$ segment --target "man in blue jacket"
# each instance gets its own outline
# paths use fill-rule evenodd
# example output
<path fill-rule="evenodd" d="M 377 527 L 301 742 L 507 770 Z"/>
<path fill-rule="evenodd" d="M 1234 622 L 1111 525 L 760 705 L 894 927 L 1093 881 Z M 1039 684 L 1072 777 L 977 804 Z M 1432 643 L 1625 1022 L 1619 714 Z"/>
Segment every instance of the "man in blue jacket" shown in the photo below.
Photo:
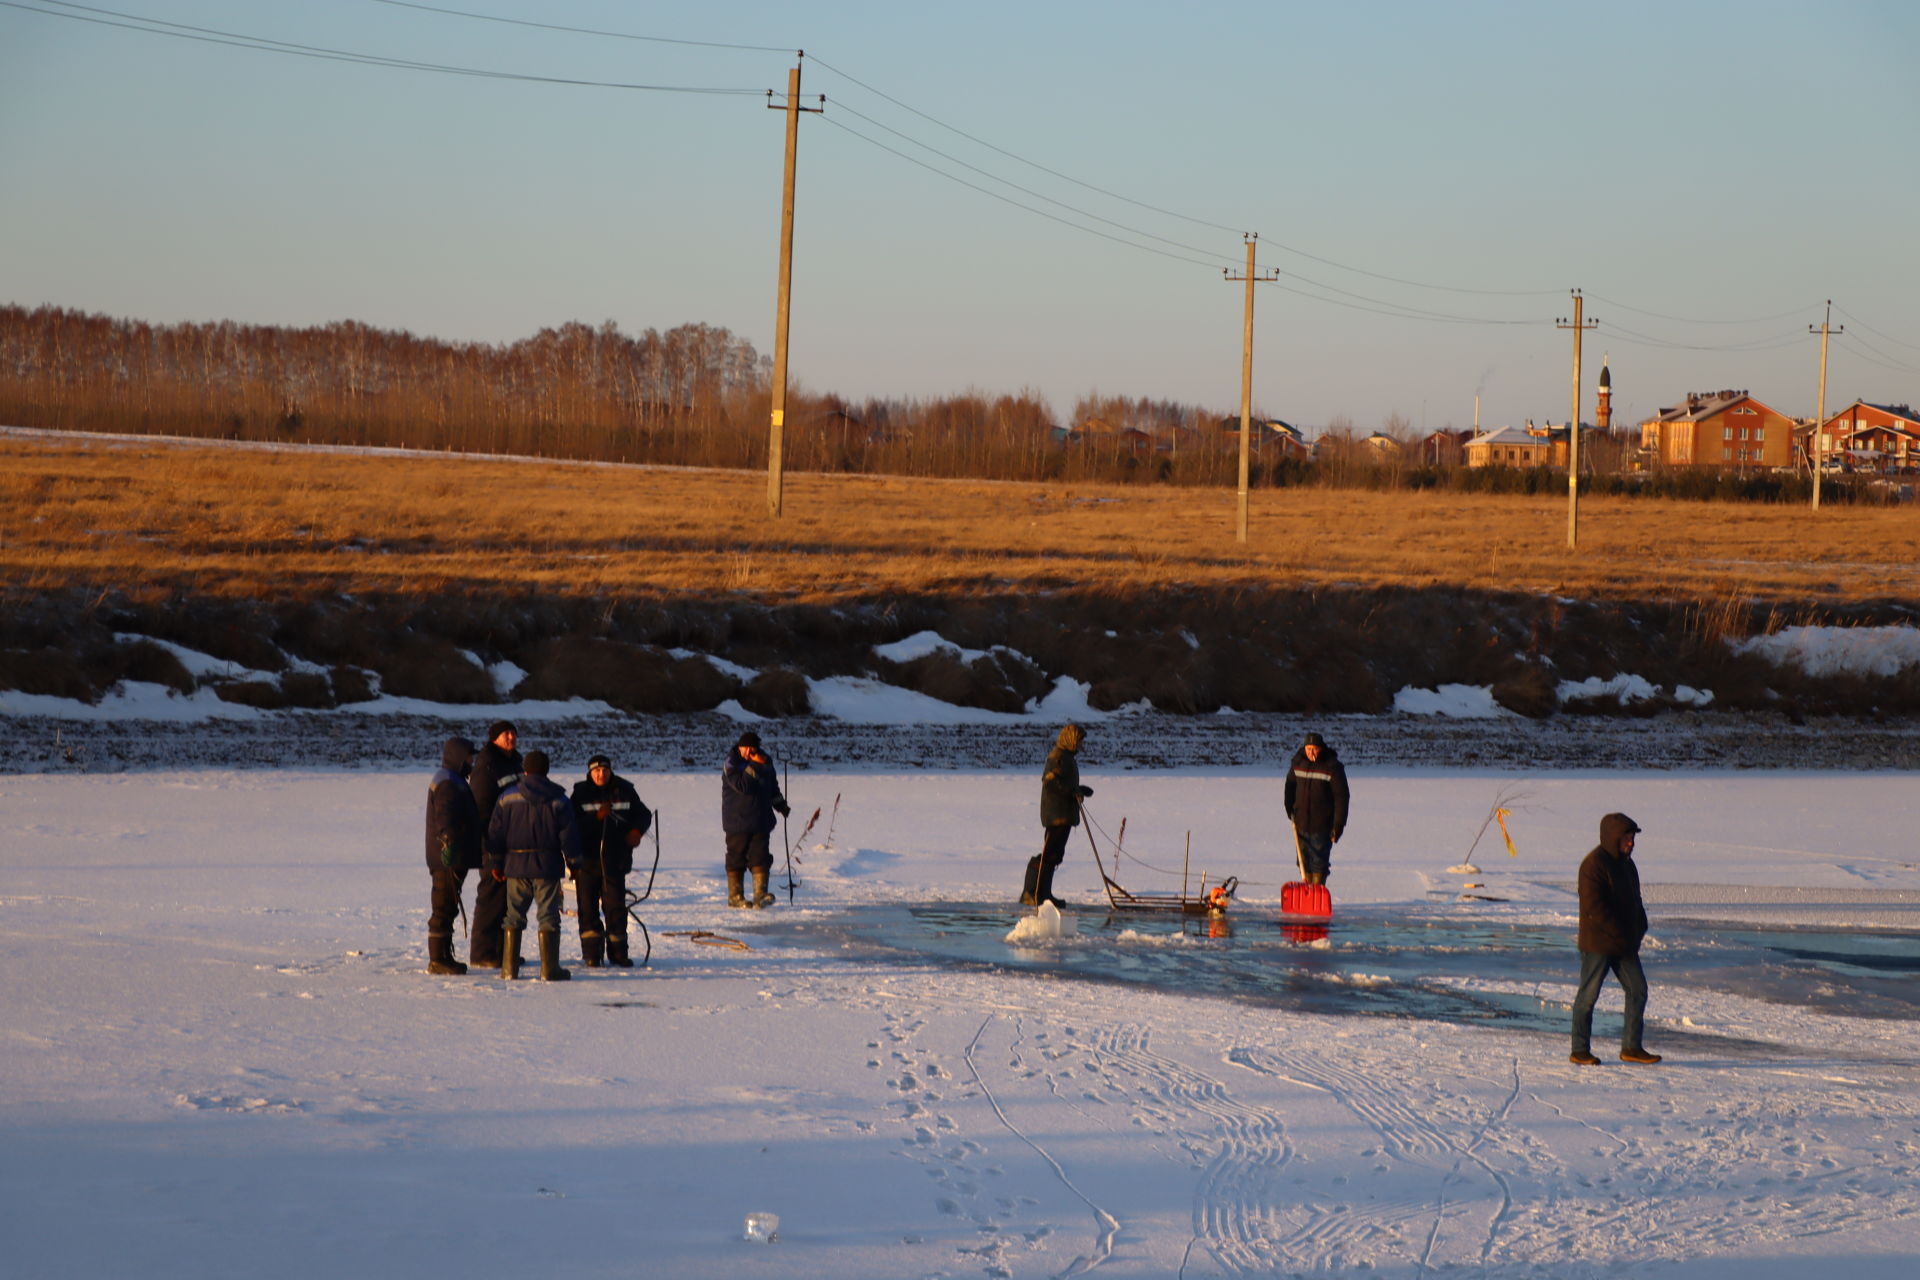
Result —
<path fill-rule="evenodd" d="M 730 907 L 762 908 L 776 902 L 767 887 L 772 860 L 769 837 L 776 825 L 776 814 L 785 815 L 790 809 L 779 788 L 774 766 L 755 731 L 743 732 L 723 767 L 722 822 L 726 845 L 726 867 Z M 752 897 L 749 901 L 743 886 L 743 876 L 751 870 L 753 881 Z"/>
<path fill-rule="evenodd" d="M 525 754 L 520 781 L 500 794 L 488 827 L 484 865 L 494 881 L 506 884 L 505 937 L 501 955 L 502 978 L 518 978 L 519 946 L 529 903 L 536 905 L 541 974 L 546 981 L 568 980 L 571 974 L 559 965 L 561 879 L 568 864 L 579 862 L 581 852 L 573 809 L 566 791 L 548 779 L 549 762 L 545 752 L 534 750 Z"/>

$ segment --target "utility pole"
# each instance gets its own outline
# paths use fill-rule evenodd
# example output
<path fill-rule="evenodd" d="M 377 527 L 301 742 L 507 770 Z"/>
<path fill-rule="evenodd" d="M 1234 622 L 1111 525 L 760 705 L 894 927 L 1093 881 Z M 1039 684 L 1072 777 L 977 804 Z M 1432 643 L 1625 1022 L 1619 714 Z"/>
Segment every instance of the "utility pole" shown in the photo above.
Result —
<path fill-rule="evenodd" d="M 1579 424 L 1581 397 L 1581 347 L 1583 331 L 1597 327 L 1597 321 L 1583 321 L 1583 299 L 1580 289 L 1570 290 L 1573 301 L 1573 318 L 1570 323 L 1563 318 L 1556 320 L 1556 328 L 1573 330 L 1573 354 L 1571 388 L 1571 415 L 1569 427 L 1569 501 L 1567 543 L 1569 550 L 1577 549 L 1578 514 L 1577 501 L 1579 462 Z"/>
<path fill-rule="evenodd" d="M 1828 351 L 1828 339 L 1831 333 L 1844 332 L 1844 326 L 1836 329 L 1830 326 L 1831 300 L 1828 299 L 1822 325 L 1817 327 L 1809 326 L 1809 331 L 1819 333 L 1822 339 L 1821 346 L 1817 400 L 1815 420 L 1809 438 L 1813 477 L 1811 505 L 1813 510 L 1818 510 L 1820 505 L 1823 455 L 1824 409 Z"/>
<path fill-rule="evenodd" d="M 1223 268 L 1223 278 L 1230 282 L 1245 281 L 1241 406 L 1238 469 L 1236 539 L 1244 545 L 1248 539 L 1249 465 L 1251 430 L 1251 392 L 1254 313 L 1254 284 L 1261 282 L 1272 282 L 1278 278 L 1277 271 L 1263 276 L 1255 268 L 1257 234 L 1249 233 L 1245 236 L 1246 266 L 1243 276 L 1235 276 Z"/>
<path fill-rule="evenodd" d="M 788 345 L 798 128 L 799 115 L 804 111 L 818 113 L 824 110 L 824 94 L 819 108 L 808 109 L 800 106 L 801 67 L 798 63 L 789 71 L 787 96 L 784 107 L 773 102 L 773 90 L 768 90 L 768 108 L 786 111 L 785 157 L 776 320 L 768 457 L 768 508 L 770 516 L 777 518 L 783 514 L 784 428 L 788 374 Z M 804 59 L 803 49 L 797 56 Z"/>

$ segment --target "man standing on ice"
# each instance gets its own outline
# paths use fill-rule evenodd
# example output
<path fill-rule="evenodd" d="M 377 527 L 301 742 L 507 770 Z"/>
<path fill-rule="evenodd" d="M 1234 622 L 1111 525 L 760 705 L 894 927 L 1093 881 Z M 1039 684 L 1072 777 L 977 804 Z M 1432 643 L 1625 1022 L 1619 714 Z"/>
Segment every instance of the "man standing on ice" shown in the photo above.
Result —
<path fill-rule="evenodd" d="M 1303 746 L 1292 758 L 1284 786 L 1284 810 L 1294 829 L 1303 878 L 1307 884 L 1325 884 L 1330 872 L 1331 848 L 1343 835 L 1348 816 L 1350 794 L 1344 766 L 1317 732 L 1306 733 Z"/>
<path fill-rule="evenodd" d="M 517 734 L 510 721 L 495 721 L 487 731 L 488 741 L 478 754 L 469 779 L 482 834 L 487 832 L 499 795 L 518 781 L 522 764 L 520 753 L 516 750 Z M 470 963 L 475 969 L 500 968 L 505 896 L 505 886 L 491 876 L 482 875 L 477 883 L 471 926 Z"/>
<path fill-rule="evenodd" d="M 601 966 L 604 942 L 606 960 L 616 967 L 633 967 L 627 945 L 625 876 L 632 870 L 633 851 L 651 825 L 652 815 L 631 783 L 613 772 L 607 755 L 597 753 L 588 761 L 588 777 L 574 785 L 571 798 L 580 834 L 582 857 L 573 867 L 578 924 L 584 966 L 591 968 Z M 605 934 L 601 931 L 604 912 Z"/>
<path fill-rule="evenodd" d="M 1041 813 L 1044 835 L 1042 852 L 1029 860 L 1021 900 L 1022 905 L 1039 905 L 1050 901 L 1059 909 L 1067 905 L 1054 895 L 1052 884 L 1056 870 L 1063 860 L 1070 832 L 1080 824 L 1081 800 L 1094 794 L 1091 788 L 1081 785 L 1076 753 L 1084 741 L 1084 731 L 1076 724 L 1067 724 L 1060 732 L 1047 760 L 1042 780 Z"/>
<path fill-rule="evenodd" d="M 581 854 L 572 805 L 566 792 L 548 779 L 548 757 L 538 750 L 527 753 L 519 781 L 500 795 L 488 827 L 485 860 L 490 879 L 505 887 L 505 935 L 500 960 L 501 977 L 516 980 L 520 962 L 519 946 L 529 904 L 536 905 L 541 977 L 547 981 L 568 980 L 572 974 L 559 965 L 560 915 L 563 895 L 560 882 L 567 866 L 578 862 Z"/>
<path fill-rule="evenodd" d="M 776 824 L 775 814 L 786 815 L 790 809 L 779 787 L 773 763 L 764 752 L 757 732 L 743 731 L 723 766 L 722 821 L 725 840 L 729 907 L 763 908 L 776 902 L 767 885 L 772 862 L 769 837 Z M 750 870 L 753 882 L 750 899 L 743 887 L 743 878 Z"/>
<path fill-rule="evenodd" d="M 480 867 L 482 828 L 467 779 L 475 749 L 467 738 L 455 736 L 445 742 L 441 765 L 430 781 L 426 815 L 426 860 L 432 879 L 428 933 L 429 974 L 464 975 L 468 967 L 455 959 L 452 950 L 454 917 L 458 914 L 466 872 Z"/>
<path fill-rule="evenodd" d="M 1598 1064 L 1590 1043 L 1593 1010 L 1606 974 L 1611 971 L 1619 981 L 1624 997 L 1625 1011 L 1619 1058 L 1625 1063 L 1658 1064 L 1662 1056 L 1647 1052 L 1642 1045 L 1643 1019 L 1649 989 L 1637 954 L 1648 927 L 1637 869 L 1632 857 L 1639 826 L 1624 813 L 1609 813 L 1600 820 L 1600 844 L 1585 856 L 1578 874 L 1579 920 L 1577 943 L 1581 958 L 1581 976 L 1572 1009 L 1571 1063 L 1582 1065 Z"/>

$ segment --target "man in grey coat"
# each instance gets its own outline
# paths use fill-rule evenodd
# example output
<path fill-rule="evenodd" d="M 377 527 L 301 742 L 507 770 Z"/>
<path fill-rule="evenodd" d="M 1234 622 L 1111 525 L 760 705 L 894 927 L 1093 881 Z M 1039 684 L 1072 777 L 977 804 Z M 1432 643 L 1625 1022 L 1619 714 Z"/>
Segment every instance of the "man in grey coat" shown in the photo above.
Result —
<path fill-rule="evenodd" d="M 1637 868 L 1632 858 L 1639 826 L 1624 813 L 1609 813 L 1600 820 L 1600 843 L 1583 860 L 1578 875 L 1579 923 L 1577 943 L 1581 958 L 1581 977 L 1572 1008 L 1571 1063 L 1594 1066 L 1599 1060 L 1590 1050 L 1592 1014 L 1605 977 L 1611 971 L 1620 983 L 1626 1005 L 1619 1058 L 1625 1063 L 1650 1064 L 1661 1062 L 1661 1055 L 1647 1052 L 1641 1043 L 1648 985 L 1637 953 L 1648 928 Z"/>

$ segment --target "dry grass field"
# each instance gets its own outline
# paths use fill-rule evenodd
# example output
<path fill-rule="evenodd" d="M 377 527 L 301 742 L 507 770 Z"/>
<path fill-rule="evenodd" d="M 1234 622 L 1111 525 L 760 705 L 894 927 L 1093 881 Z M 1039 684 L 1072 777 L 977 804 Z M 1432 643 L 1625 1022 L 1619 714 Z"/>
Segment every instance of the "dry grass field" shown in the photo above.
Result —
<path fill-rule="evenodd" d="M 87 439 L 0 435 L 0 555 L 12 589 L 118 588 L 135 597 L 174 593 L 287 600 L 329 593 L 537 593 L 569 596 L 695 594 L 813 602 L 896 593 L 1015 595 L 1070 587 L 1122 596 L 1139 590 L 1336 585 L 1438 587 L 1543 593 L 1598 600 L 1751 601 L 1804 612 L 1871 601 L 1920 601 L 1920 513 L 1909 508 L 1791 507 L 1583 498 L 1580 550 L 1565 549 L 1566 499 L 1306 489 L 1255 492 L 1248 545 L 1233 542 L 1234 494 L 1182 488 L 1070 486 L 789 474 L 784 519 L 766 518 L 764 474 L 255 449 L 103 437 Z"/>

